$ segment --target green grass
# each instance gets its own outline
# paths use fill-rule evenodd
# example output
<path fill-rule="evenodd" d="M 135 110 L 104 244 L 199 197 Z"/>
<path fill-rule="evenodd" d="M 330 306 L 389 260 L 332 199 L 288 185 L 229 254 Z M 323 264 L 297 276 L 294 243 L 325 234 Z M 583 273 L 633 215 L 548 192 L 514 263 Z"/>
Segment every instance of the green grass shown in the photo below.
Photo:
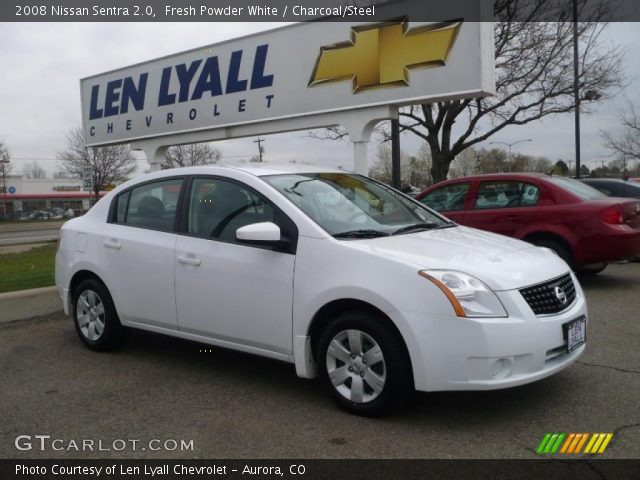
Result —
<path fill-rule="evenodd" d="M 56 246 L 55 244 L 38 247 L 26 252 L 18 253 L 0 254 L 0 293 L 50 286 L 55 285 L 54 272 L 54 265 Z"/>

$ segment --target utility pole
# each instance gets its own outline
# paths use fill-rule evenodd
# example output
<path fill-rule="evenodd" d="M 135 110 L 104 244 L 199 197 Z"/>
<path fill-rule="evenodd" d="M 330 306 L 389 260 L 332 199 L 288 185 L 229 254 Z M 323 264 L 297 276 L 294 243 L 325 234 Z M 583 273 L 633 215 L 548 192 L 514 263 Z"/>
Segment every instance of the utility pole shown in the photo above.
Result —
<path fill-rule="evenodd" d="M 10 163 L 10 161 L 5 159 L 1 160 L 0 161 L 2 165 L 3 188 L 3 219 L 7 219 L 7 198 L 6 175 L 6 165 Z"/>
<path fill-rule="evenodd" d="M 574 90 L 575 116 L 575 146 L 576 178 L 580 178 L 581 160 L 580 129 L 580 104 L 581 100 L 580 96 L 579 73 L 579 61 L 578 57 L 579 53 L 578 42 L 578 0 L 573 0 L 573 54 L 574 84 L 573 88 Z"/>
<path fill-rule="evenodd" d="M 400 152 L 400 125 L 398 119 L 393 119 L 391 120 L 392 164 L 392 187 L 399 190 L 401 189 Z"/>
<path fill-rule="evenodd" d="M 259 161 L 261 164 L 263 160 L 262 157 L 262 148 L 261 144 L 266 140 L 262 138 L 259 138 L 253 141 L 258 144 L 259 156 Z"/>

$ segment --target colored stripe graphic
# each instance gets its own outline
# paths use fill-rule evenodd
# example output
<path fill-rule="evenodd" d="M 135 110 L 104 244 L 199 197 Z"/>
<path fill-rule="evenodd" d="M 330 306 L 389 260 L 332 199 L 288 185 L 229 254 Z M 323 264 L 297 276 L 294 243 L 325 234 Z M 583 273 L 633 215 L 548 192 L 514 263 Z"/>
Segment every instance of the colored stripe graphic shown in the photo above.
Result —
<path fill-rule="evenodd" d="M 586 448 L 584 453 L 589 453 L 593 454 L 598 453 L 603 453 L 608 445 L 612 437 L 612 433 L 598 433 L 592 435 L 592 438 Z"/>
<path fill-rule="evenodd" d="M 553 454 L 557 453 L 566 454 L 578 454 L 582 452 L 585 445 L 584 453 L 593 454 L 598 454 L 603 453 L 606 449 L 613 436 L 613 433 L 569 433 L 569 434 L 554 432 L 546 433 L 536 450 L 537 454 Z"/>
<path fill-rule="evenodd" d="M 551 436 L 551 434 L 547 433 L 543 438 L 538 447 L 536 451 L 536 453 L 540 454 L 545 452 L 544 451 L 545 447 Z"/>
<path fill-rule="evenodd" d="M 589 436 L 589 434 L 587 433 L 583 433 L 581 439 L 576 447 L 575 452 L 576 454 L 581 452 L 583 446 L 587 440 Z"/>
<path fill-rule="evenodd" d="M 556 453 L 562 442 L 565 437 L 565 433 L 547 433 L 537 448 L 536 452 L 542 454 L 551 454 Z"/>

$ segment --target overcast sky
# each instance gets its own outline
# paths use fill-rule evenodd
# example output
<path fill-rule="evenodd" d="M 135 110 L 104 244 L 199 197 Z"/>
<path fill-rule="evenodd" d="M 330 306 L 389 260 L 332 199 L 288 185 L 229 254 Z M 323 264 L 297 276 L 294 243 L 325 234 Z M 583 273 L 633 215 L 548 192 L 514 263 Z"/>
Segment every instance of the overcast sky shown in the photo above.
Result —
<path fill-rule="evenodd" d="M 19 172 L 26 161 L 36 160 L 50 172 L 56 169 L 55 153 L 64 149 L 66 133 L 81 124 L 79 84 L 80 78 L 161 56 L 282 25 L 259 23 L 49 23 L 0 23 L 0 60 L 2 67 L 0 78 L 0 139 L 8 143 L 15 165 L 14 171 Z M 590 114 L 582 117 L 582 161 L 591 167 L 611 159 L 598 133 L 601 129 L 616 127 L 616 113 L 624 105 L 625 97 L 640 101 L 640 30 L 638 23 L 612 24 L 607 31 L 608 40 L 623 45 L 626 50 L 626 79 L 629 87 L 614 98 L 602 103 Z M 573 115 L 569 114 L 522 126 L 507 128 L 489 140 L 510 143 L 530 137 L 533 141 L 515 146 L 514 151 L 535 155 L 544 155 L 554 161 L 558 159 L 574 160 Z M 266 136 L 266 159 L 272 163 L 294 160 L 349 168 L 353 166 L 351 146 L 344 142 L 326 142 L 310 139 L 301 132 Z M 252 138 L 220 142 L 225 161 L 234 162 L 258 153 Z M 417 136 L 405 135 L 401 147 L 413 155 L 420 146 Z M 370 163 L 375 152 L 375 143 L 371 143 Z M 146 165 L 141 160 L 140 172 Z"/>

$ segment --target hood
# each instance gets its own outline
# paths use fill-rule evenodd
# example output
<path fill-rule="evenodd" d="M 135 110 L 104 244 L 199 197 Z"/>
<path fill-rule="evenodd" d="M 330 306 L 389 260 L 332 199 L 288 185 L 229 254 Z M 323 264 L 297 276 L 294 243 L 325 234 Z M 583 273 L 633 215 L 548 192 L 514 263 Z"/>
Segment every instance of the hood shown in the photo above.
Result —
<path fill-rule="evenodd" d="M 567 273 L 570 269 L 566 263 L 550 251 L 519 240 L 467 227 L 456 227 L 371 239 L 347 241 L 350 246 L 369 253 L 387 258 L 392 258 L 415 265 L 417 270 L 424 269 L 456 270 L 475 276 L 494 290 L 510 290 L 542 282 Z"/>

